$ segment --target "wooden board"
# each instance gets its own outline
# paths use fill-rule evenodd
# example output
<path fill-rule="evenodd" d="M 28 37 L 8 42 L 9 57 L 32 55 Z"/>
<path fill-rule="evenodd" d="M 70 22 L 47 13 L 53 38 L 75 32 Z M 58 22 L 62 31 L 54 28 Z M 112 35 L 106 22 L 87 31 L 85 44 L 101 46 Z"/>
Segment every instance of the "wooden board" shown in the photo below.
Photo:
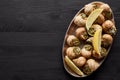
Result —
<path fill-rule="evenodd" d="M 94 0 L 0 0 L 0 80 L 80 80 L 71 76 L 64 70 L 62 60 L 62 55 L 61 55 L 64 36 L 67 28 L 70 22 L 74 16 L 78 11 L 80 9 L 86 4 Z M 120 23 L 120 1 L 118 0 L 106 0 L 108 1 L 100 0 L 109 4 L 113 10 L 114 13 L 117 30 L 117 34 L 115 37 L 113 45 L 109 54 L 109 55 L 104 63 L 95 73 L 90 76 L 86 78 L 80 79 L 83 80 L 119 80 L 120 72 L 120 63 L 119 65 L 120 59 L 120 43 L 119 45 L 120 36 L 119 25 L 120 27 L 119 21 Z"/>

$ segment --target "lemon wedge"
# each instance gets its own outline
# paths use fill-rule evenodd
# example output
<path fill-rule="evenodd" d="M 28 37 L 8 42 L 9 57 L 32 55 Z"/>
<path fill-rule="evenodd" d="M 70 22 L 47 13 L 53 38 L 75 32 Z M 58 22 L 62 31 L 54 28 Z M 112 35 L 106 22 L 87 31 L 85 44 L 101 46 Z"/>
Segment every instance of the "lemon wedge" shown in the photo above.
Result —
<path fill-rule="evenodd" d="M 94 49 L 99 56 L 101 56 L 100 51 L 101 53 L 101 41 L 102 29 L 98 29 L 95 33 L 93 37 L 93 44 L 92 42 Z"/>
<path fill-rule="evenodd" d="M 84 74 L 74 63 L 70 60 L 68 56 L 65 56 L 65 59 L 64 59 L 66 63 L 70 68 L 72 70 L 76 73 L 81 76 L 85 75 Z"/>
<path fill-rule="evenodd" d="M 97 18 L 98 18 L 98 16 L 102 13 L 103 9 L 96 9 L 92 12 L 91 13 L 88 17 L 86 21 L 86 27 L 87 31 L 89 31 L 89 29 Z M 93 36 L 90 34 L 89 33 L 89 32 L 88 33 L 89 35 Z"/>

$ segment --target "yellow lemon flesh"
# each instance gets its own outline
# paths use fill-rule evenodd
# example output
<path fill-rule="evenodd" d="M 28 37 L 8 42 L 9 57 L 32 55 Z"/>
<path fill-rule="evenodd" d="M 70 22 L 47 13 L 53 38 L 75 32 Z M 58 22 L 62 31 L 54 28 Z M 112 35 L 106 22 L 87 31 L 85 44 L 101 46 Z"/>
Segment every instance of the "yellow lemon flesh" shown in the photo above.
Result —
<path fill-rule="evenodd" d="M 95 10 L 91 12 L 91 13 L 88 17 L 86 23 L 86 27 L 87 31 L 90 31 L 89 30 L 89 29 L 97 18 L 98 18 L 98 16 L 102 13 L 103 9 L 95 9 Z M 92 36 L 94 35 L 92 35 L 88 32 L 88 34 Z"/>
<path fill-rule="evenodd" d="M 81 76 L 85 75 L 84 74 L 74 63 L 70 60 L 68 56 L 65 56 L 65 61 L 66 63 L 70 68 L 72 70 L 76 73 Z"/>
<path fill-rule="evenodd" d="M 98 29 L 95 33 L 93 37 L 93 44 L 92 42 L 94 49 L 99 56 L 101 56 L 100 51 L 101 53 L 101 41 L 102 29 Z"/>

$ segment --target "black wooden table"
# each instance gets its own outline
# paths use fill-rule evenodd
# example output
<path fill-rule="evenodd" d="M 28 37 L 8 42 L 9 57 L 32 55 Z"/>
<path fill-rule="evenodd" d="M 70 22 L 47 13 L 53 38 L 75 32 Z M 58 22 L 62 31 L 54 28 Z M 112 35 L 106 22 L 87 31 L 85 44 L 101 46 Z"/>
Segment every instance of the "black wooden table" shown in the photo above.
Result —
<path fill-rule="evenodd" d="M 120 52 L 119 54 L 120 48 L 120 29 L 119 31 L 120 25 L 120 0 L 100 0 L 109 4 L 113 10 L 115 18 L 116 24 L 117 30 L 118 28 L 117 34 L 115 37 L 113 45 L 108 57 L 104 63 L 95 73 L 90 76 L 86 78 L 81 79 L 75 78 L 69 75 L 65 70 L 63 66 L 61 53 L 62 49 L 62 45 L 65 33 L 71 20 L 78 11 L 80 9 L 86 4 L 94 0 L 0 0 L 0 80 L 119 80 L 120 76 Z"/>

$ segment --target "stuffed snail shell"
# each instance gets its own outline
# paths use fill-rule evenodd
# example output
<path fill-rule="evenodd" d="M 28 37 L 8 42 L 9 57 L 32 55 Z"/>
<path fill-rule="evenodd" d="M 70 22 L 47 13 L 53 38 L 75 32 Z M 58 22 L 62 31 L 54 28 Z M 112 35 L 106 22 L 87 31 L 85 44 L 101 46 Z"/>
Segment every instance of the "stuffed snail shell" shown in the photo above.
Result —
<path fill-rule="evenodd" d="M 96 70 L 100 65 L 100 64 L 93 59 L 88 59 L 85 66 L 83 67 L 83 71 L 85 74 L 89 74 Z"/>
<path fill-rule="evenodd" d="M 74 59 L 73 60 L 73 61 L 75 64 L 76 65 L 79 67 L 82 67 L 86 62 L 86 58 L 81 56 L 81 57 Z"/>
<path fill-rule="evenodd" d="M 70 46 L 78 46 L 80 43 L 79 39 L 77 37 L 73 35 L 69 35 L 67 38 L 67 44 Z"/>
<path fill-rule="evenodd" d="M 81 28 L 76 29 L 75 33 L 77 37 L 81 39 L 82 40 L 86 40 L 88 37 L 88 35 L 84 27 L 79 27 Z"/>
<path fill-rule="evenodd" d="M 92 55 L 95 59 L 99 59 L 103 58 L 107 56 L 107 52 L 106 48 L 102 47 L 101 50 L 100 54 L 102 55 L 98 55 L 95 50 L 92 51 Z"/>
<path fill-rule="evenodd" d="M 109 34 L 103 34 L 102 39 L 102 46 L 107 47 L 112 44 L 113 40 L 112 36 Z"/>
<path fill-rule="evenodd" d="M 80 54 L 80 50 L 82 50 L 78 47 L 69 47 L 68 49 L 67 47 L 66 54 L 70 59 L 72 59 L 79 56 Z"/>
<path fill-rule="evenodd" d="M 81 27 L 79 26 L 85 26 L 86 20 L 86 14 L 82 13 L 80 14 L 74 18 L 74 22 L 77 26 Z"/>
<path fill-rule="evenodd" d="M 94 35 L 94 33 L 99 29 L 103 29 L 101 28 L 103 27 L 98 24 L 93 24 L 90 28 L 88 32 L 90 33 L 88 34 Z"/>
<path fill-rule="evenodd" d="M 86 46 L 85 44 L 81 50 L 81 55 L 86 58 L 90 58 L 92 54 L 92 46 L 88 44 L 86 44 Z"/>
<path fill-rule="evenodd" d="M 114 24 L 111 20 L 107 20 L 102 24 L 103 30 L 104 32 L 108 34 L 115 35 L 116 31 L 116 29 Z"/>

